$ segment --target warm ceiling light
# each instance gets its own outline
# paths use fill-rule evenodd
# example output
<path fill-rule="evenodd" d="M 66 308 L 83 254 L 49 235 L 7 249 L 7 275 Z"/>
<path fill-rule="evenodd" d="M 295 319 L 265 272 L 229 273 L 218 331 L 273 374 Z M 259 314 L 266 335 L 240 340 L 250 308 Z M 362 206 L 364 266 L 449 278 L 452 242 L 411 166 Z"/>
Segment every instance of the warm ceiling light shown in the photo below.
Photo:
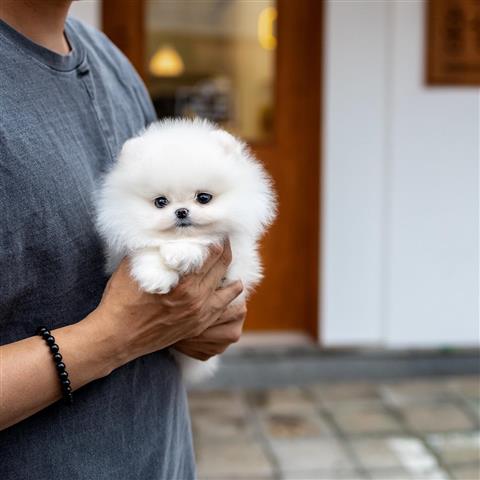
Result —
<path fill-rule="evenodd" d="M 175 77 L 181 75 L 185 69 L 183 61 L 178 52 L 171 46 L 165 45 L 160 47 L 159 47 L 152 57 L 149 63 L 149 70 L 152 75 L 159 77 Z"/>
<path fill-rule="evenodd" d="M 260 12 L 258 20 L 257 32 L 258 36 L 258 40 L 262 48 L 269 50 L 274 50 L 277 44 L 277 40 L 275 36 L 275 30 L 274 25 L 277 18 L 277 9 L 274 7 L 266 7 Z"/>

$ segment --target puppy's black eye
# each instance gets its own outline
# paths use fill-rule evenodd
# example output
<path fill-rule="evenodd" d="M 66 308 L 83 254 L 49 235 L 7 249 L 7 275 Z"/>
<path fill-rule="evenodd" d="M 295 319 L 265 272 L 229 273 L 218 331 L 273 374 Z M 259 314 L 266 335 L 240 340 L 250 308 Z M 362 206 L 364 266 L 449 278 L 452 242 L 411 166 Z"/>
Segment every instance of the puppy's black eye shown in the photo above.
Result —
<path fill-rule="evenodd" d="M 164 196 L 161 196 L 154 199 L 154 205 L 158 208 L 163 208 L 169 203 L 168 199 Z"/>
<path fill-rule="evenodd" d="M 196 200 L 201 204 L 206 204 L 210 202 L 212 198 L 212 195 L 208 193 L 202 192 L 201 192 L 196 195 Z"/>

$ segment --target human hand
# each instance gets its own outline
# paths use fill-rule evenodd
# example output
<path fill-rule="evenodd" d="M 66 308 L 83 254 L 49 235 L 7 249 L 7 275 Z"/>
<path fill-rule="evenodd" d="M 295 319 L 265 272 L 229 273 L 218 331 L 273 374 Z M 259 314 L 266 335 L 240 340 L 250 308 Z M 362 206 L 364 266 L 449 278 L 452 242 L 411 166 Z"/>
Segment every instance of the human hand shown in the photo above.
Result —
<path fill-rule="evenodd" d="M 181 340 L 174 345 L 175 349 L 186 355 L 199 360 L 205 361 L 214 356 L 223 353 L 232 343 L 236 343 L 240 339 L 247 311 L 245 302 L 234 303 L 228 306 L 216 322 L 206 329 L 198 336 Z"/>
<path fill-rule="evenodd" d="M 131 278 L 128 258 L 124 259 L 112 276 L 106 287 L 103 297 L 93 316 L 88 320 L 96 323 L 96 327 L 101 335 L 107 335 L 116 357 L 118 366 L 143 355 L 165 348 L 186 338 L 198 337 L 221 317 L 227 307 L 242 291 L 243 287 L 239 280 L 223 288 L 217 289 L 231 261 L 231 250 L 228 241 L 224 247 L 212 246 L 209 256 L 199 271 L 185 276 L 173 290 L 166 294 L 151 294 L 140 290 L 137 283 Z"/>

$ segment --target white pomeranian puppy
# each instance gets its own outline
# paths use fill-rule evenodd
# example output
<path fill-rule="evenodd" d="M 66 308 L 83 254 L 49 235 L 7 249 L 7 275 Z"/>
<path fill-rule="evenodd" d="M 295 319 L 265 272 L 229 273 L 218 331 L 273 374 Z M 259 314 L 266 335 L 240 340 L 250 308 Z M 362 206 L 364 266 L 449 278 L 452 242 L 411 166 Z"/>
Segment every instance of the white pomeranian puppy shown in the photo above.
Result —
<path fill-rule="evenodd" d="M 106 244 L 108 274 L 113 272 L 123 257 L 129 255 L 131 263 L 131 273 L 142 289 L 148 292 L 164 294 L 176 286 L 181 276 L 199 269 L 208 255 L 209 245 L 222 243 L 227 236 L 230 241 L 233 256 L 224 284 L 240 279 L 244 286 L 243 298 L 262 279 L 262 269 L 258 251 L 258 240 L 275 217 L 276 204 L 271 180 L 261 165 L 238 139 L 206 121 L 194 120 L 168 120 L 153 124 L 138 135 L 125 143 L 113 168 L 106 176 L 99 192 L 97 204 L 97 227 Z M 216 370 L 217 356 L 206 362 L 198 361 L 174 351 L 175 355 L 181 366 L 185 379 L 190 383 L 198 382 Z"/>

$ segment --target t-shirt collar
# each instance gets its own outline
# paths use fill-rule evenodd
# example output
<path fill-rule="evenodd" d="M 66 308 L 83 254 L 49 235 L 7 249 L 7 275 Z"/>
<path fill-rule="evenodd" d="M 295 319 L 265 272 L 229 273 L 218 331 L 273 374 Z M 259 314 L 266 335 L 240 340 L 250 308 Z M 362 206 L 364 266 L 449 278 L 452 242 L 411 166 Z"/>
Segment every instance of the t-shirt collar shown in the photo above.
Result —
<path fill-rule="evenodd" d="M 85 53 L 81 41 L 72 27 L 68 19 L 65 24 L 65 36 L 71 48 L 70 54 L 65 55 L 61 55 L 35 43 L 25 36 L 0 19 L 0 34 L 12 43 L 43 64 L 60 71 L 70 71 L 76 69 L 83 61 L 85 57 Z"/>

